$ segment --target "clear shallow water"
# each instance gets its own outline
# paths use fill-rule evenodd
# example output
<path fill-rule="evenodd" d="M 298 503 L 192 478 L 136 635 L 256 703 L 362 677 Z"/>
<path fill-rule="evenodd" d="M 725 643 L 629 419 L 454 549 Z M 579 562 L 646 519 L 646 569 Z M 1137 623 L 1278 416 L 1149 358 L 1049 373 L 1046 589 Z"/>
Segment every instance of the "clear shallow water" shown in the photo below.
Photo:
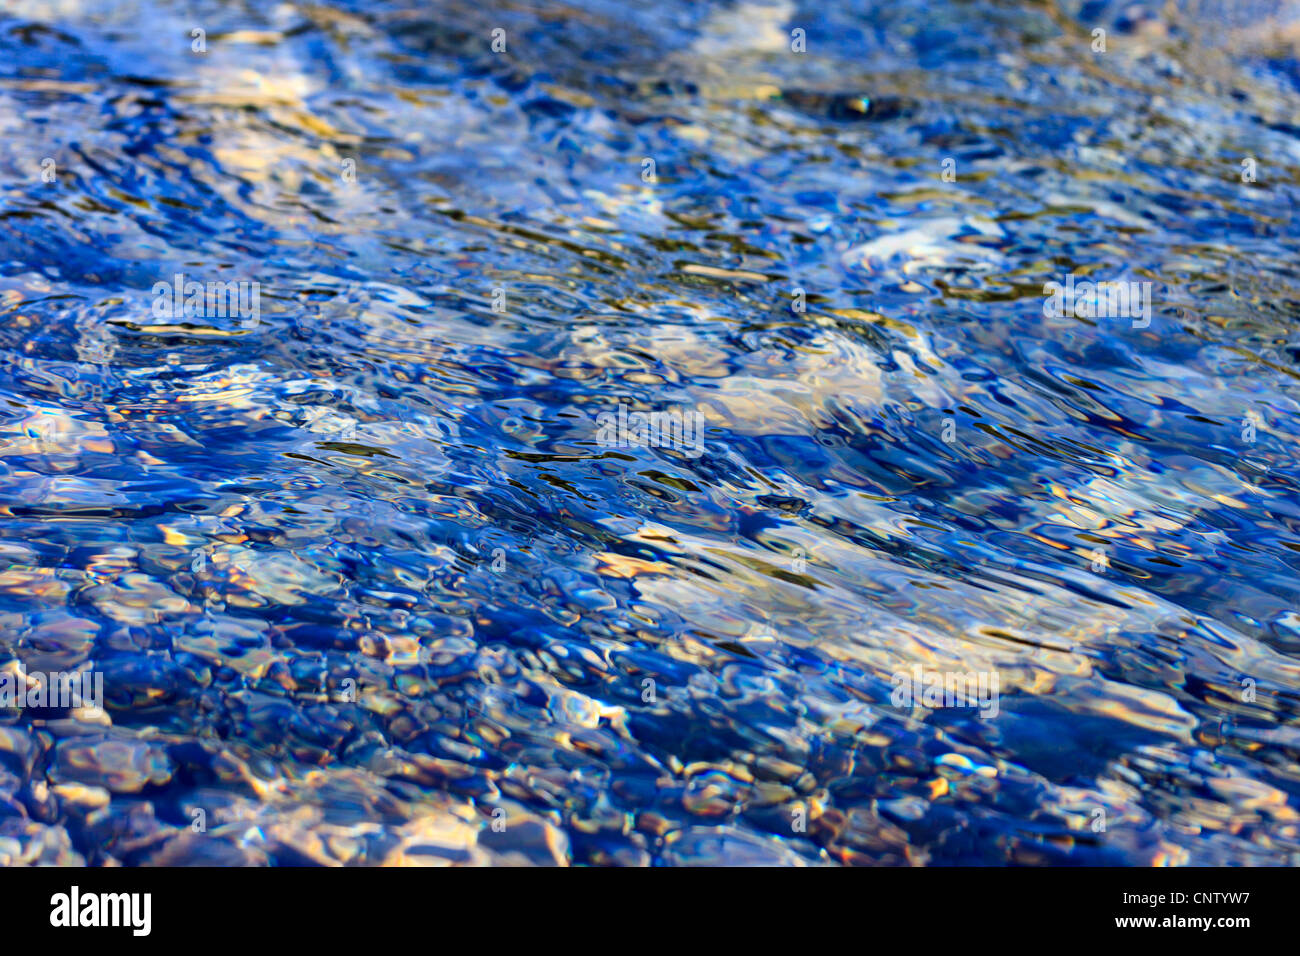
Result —
<path fill-rule="evenodd" d="M 1300 177 L 1298 14 L 1292 5 L 825 4 L 617 4 L 185 3 L 16 0 L 0 19 L 0 648 L 9 672 L 93 671 L 104 675 L 102 708 L 0 711 L 0 862 L 337 862 L 1290 864 L 1300 849 L 1300 652 L 1295 200 Z M 1071 275 L 1152 283 L 1149 327 L 1121 318 L 1045 318 L 1043 284 Z M 153 286 L 174 276 L 260 283 L 259 319 L 156 316 Z M 699 449 L 602 445 L 597 416 L 620 405 L 703 415 Z M 995 672 L 998 711 L 895 706 L 896 675 Z"/>

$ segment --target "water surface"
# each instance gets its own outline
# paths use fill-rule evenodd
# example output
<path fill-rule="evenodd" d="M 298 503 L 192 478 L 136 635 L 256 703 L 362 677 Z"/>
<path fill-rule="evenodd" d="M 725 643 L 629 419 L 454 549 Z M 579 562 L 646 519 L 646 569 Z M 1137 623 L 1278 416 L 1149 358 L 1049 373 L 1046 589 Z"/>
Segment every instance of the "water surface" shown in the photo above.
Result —
<path fill-rule="evenodd" d="M 1300 851 L 1300 468 L 1296 454 L 1300 13 L 1292 3 L 753 2 L 323 3 L 10 0 L 0 18 L 0 660 L 11 673 L 102 672 L 102 707 L 0 710 L 0 863 L 1124 864 L 1294 864 Z M 1045 317 L 1043 284 L 1071 276 L 1150 284 L 1150 319 Z M 202 282 L 258 282 L 260 315 L 158 317 L 154 287 L 179 273 Z M 996 674 L 997 710 L 895 705 L 899 674 Z M 702 415 L 699 445 L 602 443 L 598 416 L 620 410 Z"/>

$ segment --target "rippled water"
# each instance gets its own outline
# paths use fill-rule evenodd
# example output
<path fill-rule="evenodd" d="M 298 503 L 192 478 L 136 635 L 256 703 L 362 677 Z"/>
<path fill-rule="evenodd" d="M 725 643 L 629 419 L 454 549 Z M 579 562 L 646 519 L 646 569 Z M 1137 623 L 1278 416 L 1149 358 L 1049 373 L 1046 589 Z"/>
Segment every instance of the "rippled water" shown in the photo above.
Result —
<path fill-rule="evenodd" d="M 0 862 L 325 863 L 1288 864 L 1300 858 L 1300 531 L 1297 394 L 1300 11 L 1294 4 L 950 3 L 477 3 L 8 0 L 0 29 L 0 660 L 11 677 L 80 670 L 103 675 L 103 706 L 0 709 Z M 1070 277 L 1150 283 L 1150 320 L 1046 316 L 1044 284 Z M 178 275 L 201 282 L 258 283 L 260 315 L 164 314 L 156 287 Z M 991 708 L 898 703 L 900 676 L 972 674 L 997 681 Z M 606 427 L 640 410 L 703 416 L 699 442 L 610 441 Z"/>

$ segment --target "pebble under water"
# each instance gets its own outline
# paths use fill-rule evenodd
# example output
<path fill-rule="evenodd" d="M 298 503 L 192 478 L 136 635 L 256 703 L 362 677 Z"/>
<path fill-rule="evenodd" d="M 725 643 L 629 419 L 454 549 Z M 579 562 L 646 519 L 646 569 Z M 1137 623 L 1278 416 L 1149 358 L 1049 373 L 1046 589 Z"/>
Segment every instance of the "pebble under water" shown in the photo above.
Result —
<path fill-rule="evenodd" d="M 1300 4 L 1285 2 L 618 2 L 7 0 L 0 31 L 0 690 L 71 672 L 102 677 L 102 700 L 0 707 L 0 864 L 925 864 L 1280 865 L 1300 863 L 1300 276 L 1294 207 L 1300 190 Z M 1101 299 L 1051 315 L 1044 286 L 1104 280 L 1148 290 L 1145 316 L 1109 315 Z M 258 285 L 255 314 L 213 309 L 206 284 Z"/>

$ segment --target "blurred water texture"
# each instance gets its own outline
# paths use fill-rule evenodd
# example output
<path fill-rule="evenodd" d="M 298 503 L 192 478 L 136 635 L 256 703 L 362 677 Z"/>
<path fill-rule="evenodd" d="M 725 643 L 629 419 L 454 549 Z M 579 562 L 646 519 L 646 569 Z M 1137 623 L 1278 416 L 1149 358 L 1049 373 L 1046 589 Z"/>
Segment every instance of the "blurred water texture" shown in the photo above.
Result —
<path fill-rule="evenodd" d="M 61 711 L 0 710 L 0 863 L 1156 864 L 1293 864 L 1300 860 L 1300 481 L 1297 423 L 1300 10 L 1294 3 L 756 2 L 226 2 L 8 0 L 0 19 L 0 664 L 11 673 L 102 671 L 103 706 Z M 1121 318 L 1044 318 L 1043 285 L 1070 275 L 1153 284 L 1149 327 Z M 179 273 L 204 281 L 258 282 L 261 319 L 155 316 L 153 287 Z M 619 408 L 702 413 L 703 452 L 597 442 L 596 417 Z M 999 711 L 894 706 L 894 676 L 914 670 L 997 674 Z"/>

